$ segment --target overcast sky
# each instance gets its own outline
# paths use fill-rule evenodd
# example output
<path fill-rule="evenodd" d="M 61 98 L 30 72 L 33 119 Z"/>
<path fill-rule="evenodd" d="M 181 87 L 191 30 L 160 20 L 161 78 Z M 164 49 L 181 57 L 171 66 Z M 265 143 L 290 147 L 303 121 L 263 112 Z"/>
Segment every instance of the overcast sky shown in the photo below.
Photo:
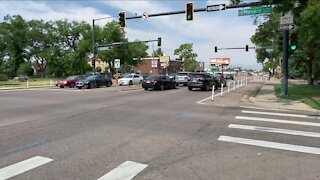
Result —
<path fill-rule="evenodd" d="M 229 9 L 218 12 L 201 12 L 195 13 L 194 21 L 190 22 L 185 22 L 185 14 L 149 18 L 146 20 L 139 19 L 127 20 L 126 36 L 131 40 L 139 39 L 140 40 L 146 40 L 162 38 L 162 49 L 165 54 L 170 55 L 172 60 L 177 57 L 173 55 L 174 50 L 182 43 L 193 43 L 194 50 L 198 55 L 197 61 L 204 61 L 207 67 L 209 65 L 209 59 L 220 57 L 231 57 L 231 66 L 241 66 L 245 68 L 262 68 L 256 61 L 256 55 L 253 49 L 248 52 L 244 50 L 224 50 L 214 53 L 214 45 L 219 48 L 254 46 L 250 41 L 250 37 L 254 34 L 256 27 L 253 23 L 253 18 L 249 16 L 238 16 L 238 9 Z M 8 0 L 6 1 L 0 1 L 0 10 L 1 22 L 5 15 L 20 15 L 26 20 L 37 19 L 52 20 L 65 19 L 82 21 L 86 21 L 91 24 L 93 19 L 110 16 L 117 16 L 120 11 L 126 11 L 127 16 L 142 15 L 145 11 L 149 14 L 183 10 L 185 9 L 185 3 L 192 0 L 116 0 L 92 0 L 88 1 L 82 0 L 67 0 L 63 1 L 51 0 L 21 1 Z M 195 8 L 204 8 L 208 5 L 229 3 L 229 0 L 195 0 Z M 102 25 L 112 20 L 118 20 L 118 17 L 97 21 L 97 24 Z M 152 52 L 152 47 L 157 48 L 157 42 L 153 43 L 149 43 L 149 52 Z M 244 2 L 252 2 L 257 0 L 248 0 Z"/>

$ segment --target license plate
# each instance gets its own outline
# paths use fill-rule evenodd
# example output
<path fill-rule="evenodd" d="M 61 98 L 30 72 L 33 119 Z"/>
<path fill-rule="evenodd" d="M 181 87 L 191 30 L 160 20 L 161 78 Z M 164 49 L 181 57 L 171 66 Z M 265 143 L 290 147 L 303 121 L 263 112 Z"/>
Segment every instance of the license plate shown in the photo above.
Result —
<path fill-rule="evenodd" d="M 182 77 L 177 78 L 180 80 L 184 80 L 184 78 Z"/>

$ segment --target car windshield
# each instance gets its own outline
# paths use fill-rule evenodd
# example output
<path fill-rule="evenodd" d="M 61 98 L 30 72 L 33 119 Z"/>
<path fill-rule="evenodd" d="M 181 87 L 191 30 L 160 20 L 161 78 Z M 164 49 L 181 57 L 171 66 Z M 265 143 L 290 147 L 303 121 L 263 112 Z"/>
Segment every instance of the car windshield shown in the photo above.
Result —
<path fill-rule="evenodd" d="M 78 77 L 76 76 L 70 76 L 72 77 L 68 77 L 67 80 L 74 80 Z"/>
<path fill-rule="evenodd" d="M 89 76 L 85 79 L 88 80 L 92 80 L 96 79 L 97 76 L 95 75 L 91 75 L 93 76 Z"/>
<path fill-rule="evenodd" d="M 150 76 L 145 79 L 147 80 L 159 80 L 161 76 Z"/>
<path fill-rule="evenodd" d="M 178 73 L 177 76 L 188 76 L 188 73 Z"/>
<path fill-rule="evenodd" d="M 203 76 L 203 74 L 191 74 L 191 77 L 194 78 L 202 78 Z"/>
<path fill-rule="evenodd" d="M 132 78 L 133 76 L 134 75 L 129 75 L 131 74 L 124 76 L 124 78 Z"/>

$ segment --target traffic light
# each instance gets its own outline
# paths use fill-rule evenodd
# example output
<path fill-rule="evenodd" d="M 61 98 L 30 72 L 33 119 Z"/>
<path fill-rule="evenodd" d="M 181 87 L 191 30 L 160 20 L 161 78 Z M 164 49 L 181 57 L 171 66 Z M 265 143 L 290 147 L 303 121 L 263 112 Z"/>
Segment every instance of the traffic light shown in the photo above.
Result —
<path fill-rule="evenodd" d="M 121 28 L 125 28 L 126 26 L 126 18 L 125 11 L 123 11 L 119 13 L 119 24 Z"/>
<path fill-rule="evenodd" d="M 161 37 L 159 37 L 158 40 L 158 46 L 161 46 Z"/>
<path fill-rule="evenodd" d="M 218 50 L 216 45 L 215 48 L 215 52 L 219 51 Z"/>
<path fill-rule="evenodd" d="M 297 48 L 297 34 L 293 33 L 292 35 L 291 33 L 290 40 L 290 48 L 293 53 Z"/>
<path fill-rule="evenodd" d="M 192 21 L 194 16 L 194 3 L 193 2 L 189 2 L 187 3 L 186 4 L 186 21 Z"/>
<path fill-rule="evenodd" d="M 247 44 L 245 47 L 246 52 L 247 51 L 249 51 L 249 46 Z"/>
<path fill-rule="evenodd" d="M 281 53 L 283 50 L 283 39 L 282 35 L 280 35 L 278 41 L 279 39 L 278 44 L 278 48 Z"/>

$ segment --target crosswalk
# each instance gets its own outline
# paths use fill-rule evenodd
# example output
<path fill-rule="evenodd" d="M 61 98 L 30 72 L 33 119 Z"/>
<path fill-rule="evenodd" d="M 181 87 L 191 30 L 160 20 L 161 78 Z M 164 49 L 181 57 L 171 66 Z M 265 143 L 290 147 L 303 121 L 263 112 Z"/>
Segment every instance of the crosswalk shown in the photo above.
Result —
<path fill-rule="evenodd" d="M 45 157 L 40 156 L 36 156 L 16 163 L 2 168 L 0 170 L 0 180 L 5 180 L 19 175 L 37 168 L 53 161 L 53 159 Z M 126 161 L 114 169 L 97 179 L 100 180 L 130 180 L 132 179 L 147 167 L 148 167 L 148 165 L 131 161 Z"/>
<path fill-rule="evenodd" d="M 298 144 L 294 144 L 275 142 L 272 140 L 264 140 L 267 138 L 271 138 L 264 133 L 271 133 L 279 137 L 282 135 L 286 135 L 293 136 L 293 140 L 295 137 L 310 138 L 320 138 L 320 116 L 307 115 L 291 113 L 287 112 L 277 112 L 274 110 L 270 111 L 265 109 L 258 109 L 242 107 L 241 115 L 235 116 L 234 119 L 238 123 L 233 123 L 228 125 L 228 129 L 231 131 L 237 130 L 237 132 L 242 132 L 246 131 L 250 136 L 250 132 L 255 132 L 259 134 L 260 139 L 254 138 L 256 139 L 223 135 L 219 136 L 218 141 L 261 147 L 275 149 L 291 151 L 311 154 L 320 155 L 320 143 L 319 147 L 305 146 Z M 313 131 L 298 130 L 302 128 L 305 129 L 313 129 Z M 258 123 L 268 124 L 268 126 L 259 126 Z M 277 128 L 280 126 L 290 127 L 288 129 L 284 128 Z M 243 122 L 246 124 L 241 124 L 238 122 Z M 270 125 L 271 127 L 267 127 Z"/>

